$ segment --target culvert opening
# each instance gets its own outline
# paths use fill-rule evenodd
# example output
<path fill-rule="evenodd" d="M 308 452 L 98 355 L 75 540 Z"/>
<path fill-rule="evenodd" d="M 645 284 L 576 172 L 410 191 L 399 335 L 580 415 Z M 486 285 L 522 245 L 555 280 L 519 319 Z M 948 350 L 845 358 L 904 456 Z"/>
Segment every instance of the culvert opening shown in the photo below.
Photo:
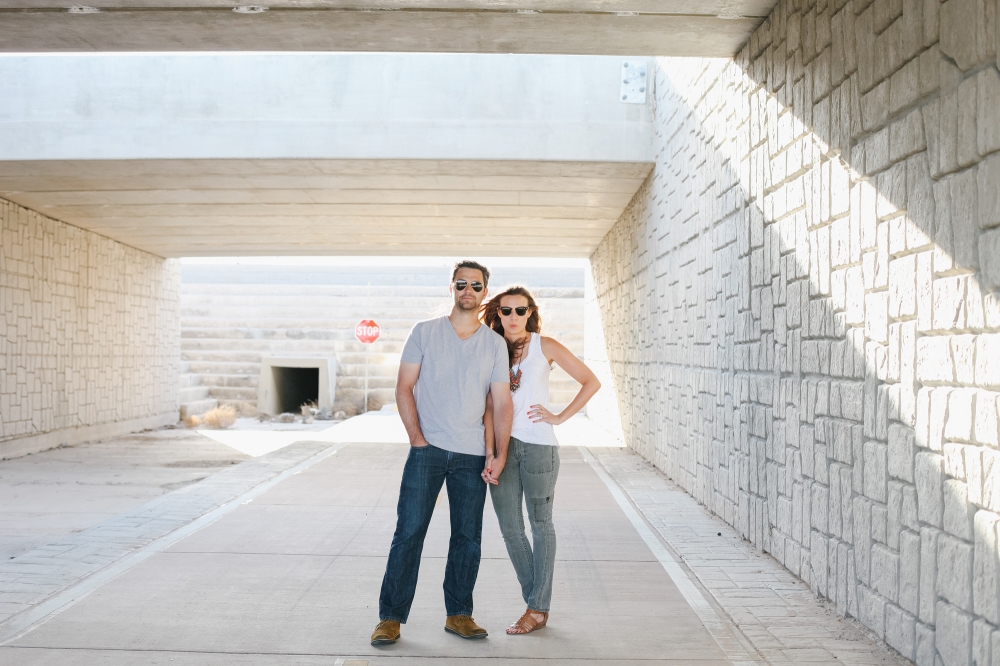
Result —
<path fill-rule="evenodd" d="M 309 402 L 318 403 L 319 391 L 319 368 L 278 367 L 272 367 L 276 396 L 276 401 L 279 407 L 279 412 L 289 412 L 298 414 L 303 403 Z"/>

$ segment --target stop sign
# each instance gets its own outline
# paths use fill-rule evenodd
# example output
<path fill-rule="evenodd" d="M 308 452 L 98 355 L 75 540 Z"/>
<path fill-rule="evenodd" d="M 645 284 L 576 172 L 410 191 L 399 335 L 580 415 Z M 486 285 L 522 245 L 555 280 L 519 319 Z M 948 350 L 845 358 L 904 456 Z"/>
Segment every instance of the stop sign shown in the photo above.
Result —
<path fill-rule="evenodd" d="M 380 336 L 380 327 L 376 321 L 368 319 L 359 322 L 356 327 L 355 332 L 356 337 L 361 343 L 370 344 L 376 341 Z"/>

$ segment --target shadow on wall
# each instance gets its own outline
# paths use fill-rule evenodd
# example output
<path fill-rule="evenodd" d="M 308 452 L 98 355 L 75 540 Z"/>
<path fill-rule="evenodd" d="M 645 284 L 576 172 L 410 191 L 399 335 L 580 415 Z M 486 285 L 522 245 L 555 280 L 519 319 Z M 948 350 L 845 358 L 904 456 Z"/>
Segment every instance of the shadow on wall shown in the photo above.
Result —
<path fill-rule="evenodd" d="M 910 659 L 929 664 L 989 663 L 1000 658 L 1000 562 L 997 552 L 1000 471 L 997 407 L 1000 382 L 1000 259 L 1000 74 L 996 67 L 996 20 L 992 2 L 950 0 L 940 3 L 780 3 L 735 61 L 660 59 L 656 79 L 657 166 L 591 260 L 626 442 L 754 542 Z"/>

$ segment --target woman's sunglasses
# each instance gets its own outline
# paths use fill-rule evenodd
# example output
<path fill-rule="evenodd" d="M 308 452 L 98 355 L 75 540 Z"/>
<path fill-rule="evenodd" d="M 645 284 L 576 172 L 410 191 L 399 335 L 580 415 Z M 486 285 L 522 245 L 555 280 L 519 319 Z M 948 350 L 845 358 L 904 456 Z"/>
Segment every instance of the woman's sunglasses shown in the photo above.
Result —
<path fill-rule="evenodd" d="M 475 281 L 470 283 L 463 279 L 459 279 L 454 282 L 454 286 L 456 290 L 460 292 L 466 290 L 470 286 L 477 293 L 483 290 L 484 286 L 481 282 Z"/>
<path fill-rule="evenodd" d="M 498 308 L 500 312 L 503 316 L 508 316 L 514 311 L 519 316 L 525 316 L 531 308 L 527 306 L 522 306 L 514 308 L 507 306 L 502 306 Z"/>

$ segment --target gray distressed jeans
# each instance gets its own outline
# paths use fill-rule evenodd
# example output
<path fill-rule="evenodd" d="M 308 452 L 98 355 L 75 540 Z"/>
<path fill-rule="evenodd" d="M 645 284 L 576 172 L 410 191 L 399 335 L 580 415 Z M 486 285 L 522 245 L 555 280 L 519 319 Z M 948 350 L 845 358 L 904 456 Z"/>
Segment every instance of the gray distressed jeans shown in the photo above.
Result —
<path fill-rule="evenodd" d="M 540 612 L 549 612 L 556 547 L 556 538 L 552 515 L 554 492 L 560 464 L 558 447 L 526 443 L 512 437 L 509 442 L 507 461 L 496 486 L 490 485 L 491 496 L 508 553 L 522 589 L 522 595 L 529 609 Z M 527 539 L 523 517 L 522 500 L 526 504 L 532 535 L 531 542 Z"/>

